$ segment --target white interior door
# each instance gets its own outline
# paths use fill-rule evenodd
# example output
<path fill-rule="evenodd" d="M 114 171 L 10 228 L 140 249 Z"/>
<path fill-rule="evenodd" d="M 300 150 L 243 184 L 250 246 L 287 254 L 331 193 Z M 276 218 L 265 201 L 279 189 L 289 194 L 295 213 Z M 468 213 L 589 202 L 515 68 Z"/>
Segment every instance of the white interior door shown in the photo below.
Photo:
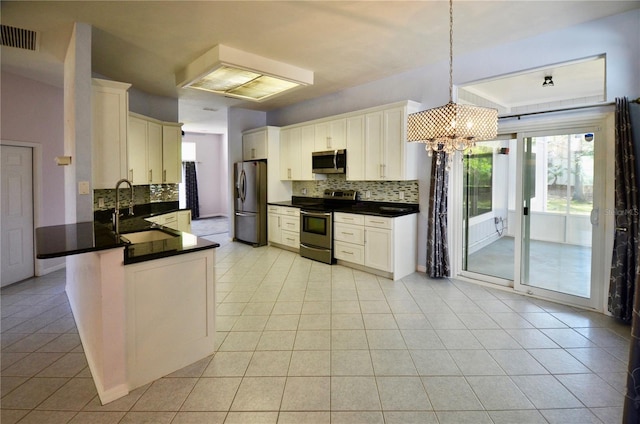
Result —
<path fill-rule="evenodd" d="M 0 285 L 4 286 L 34 276 L 33 199 L 33 154 L 31 148 L 1 145 L 1 186 L 0 190 L 1 210 L 0 232 L 1 236 L 1 268 Z"/>

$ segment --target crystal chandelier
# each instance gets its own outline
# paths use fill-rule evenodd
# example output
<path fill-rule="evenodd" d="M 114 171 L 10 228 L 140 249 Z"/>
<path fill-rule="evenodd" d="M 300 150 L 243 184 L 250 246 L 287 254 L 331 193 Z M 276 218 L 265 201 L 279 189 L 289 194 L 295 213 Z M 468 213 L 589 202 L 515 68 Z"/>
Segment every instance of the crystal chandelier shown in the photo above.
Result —
<path fill-rule="evenodd" d="M 497 109 L 487 108 L 462 104 L 453 103 L 453 0 L 449 0 L 449 46 L 450 50 L 449 61 L 449 101 L 446 105 L 411 114 L 408 116 L 407 135 L 407 141 L 425 143 L 425 148 L 431 157 L 434 152 L 438 153 L 438 163 L 440 163 L 440 153 L 446 153 L 450 164 L 454 153 L 474 147 L 476 141 L 489 140 L 495 138 L 497 133 Z"/>

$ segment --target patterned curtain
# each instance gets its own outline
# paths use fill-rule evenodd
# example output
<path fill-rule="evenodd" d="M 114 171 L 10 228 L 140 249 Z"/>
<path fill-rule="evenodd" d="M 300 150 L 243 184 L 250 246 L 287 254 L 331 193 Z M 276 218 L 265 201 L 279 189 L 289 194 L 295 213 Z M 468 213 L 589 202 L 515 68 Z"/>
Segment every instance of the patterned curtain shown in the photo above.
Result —
<path fill-rule="evenodd" d="M 448 277 L 450 272 L 448 251 L 447 244 L 447 212 L 448 182 L 447 155 L 444 153 L 438 153 L 433 155 L 431 169 L 431 182 L 429 202 L 428 234 L 427 241 L 427 258 L 426 262 L 427 272 L 430 277 L 435 278 Z"/>
<path fill-rule="evenodd" d="M 613 255 L 611 269 L 608 309 L 615 317 L 625 322 L 630 322 L 632 318 L 636 274 L 638 262 L 638 195 L 635 154 L 631 126 L 629 103 L 626 98 L 616 98 L 615 123 L 615 217 L 616 223 Z"/>
<path fill-rule="evenodd" d="M 609 298 L 609 309 L 616 317 L 626 321 L 632 321 L 630 353 L 629 357 L 627 381 L 627 390 L 623 412 L 623 424 L 640 423 L 640 268 L 638 262 L 639 215 L 638 188 L 640 181 L 640 165 L 636 159 L 636 154 L 640 152 L 640 104 L 629 104 L 627 98 L 616 99 L 615 133 L 616 131 L 616 152 L 615 189 L 616 223 Z"/>
<path fill-rule="evenodd" d="M 197 181 L 196 166 L 195 162 L 184 162 L 185 172 L 186 201 L 187 208 L 191 210 L 192 219 L 196 219 L 199 218 L 199 209 L 198 190 Z"/>

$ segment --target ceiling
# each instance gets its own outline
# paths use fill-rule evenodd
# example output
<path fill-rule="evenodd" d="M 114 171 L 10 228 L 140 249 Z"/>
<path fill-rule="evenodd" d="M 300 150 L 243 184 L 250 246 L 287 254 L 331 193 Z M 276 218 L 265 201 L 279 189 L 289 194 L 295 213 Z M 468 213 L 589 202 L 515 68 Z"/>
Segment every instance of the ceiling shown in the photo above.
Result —
<path fill-rule="evenodd" d="M 92 71 L 112 79 L 132 83 L 135 88 L 151 94 L 179 99 L 180 117 L 186 131 L 219 132 L 226 123 L 226 108 L 233 106 L 265 111 L 279 108 L 444 60 L 448 58 L 448 2 L 440 0 L 410 1 L 117 1 L 42 1 L 0 1 L 2 24 L 40 31 L 40 47 L 37 53 L 8 47 L 0 48 L 2 70 L 62 87 L 63 61 L 74 21 L 87 23 L 93 26 L 92 55 Z M 639 8 L 640 1 L 552 1 L 476 0 L 454 2 L 454 53 L 458 54 L 505 43 Z M 175 84 L 175 73 L 219 43 L 314 71 L 314 85 L 304 87 L 261 103 L 248 102 L 190 89 L 178 89 Z"/>

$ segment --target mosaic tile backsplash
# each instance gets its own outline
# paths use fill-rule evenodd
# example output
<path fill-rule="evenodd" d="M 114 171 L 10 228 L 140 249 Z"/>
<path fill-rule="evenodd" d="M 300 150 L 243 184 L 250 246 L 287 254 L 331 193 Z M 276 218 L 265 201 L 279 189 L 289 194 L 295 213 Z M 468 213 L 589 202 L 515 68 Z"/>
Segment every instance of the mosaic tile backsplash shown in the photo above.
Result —
<path fill-rule="evenodd" d="M 403 181 L 347 181 L 345 175 L 339 174 L 327 174 L 327 179 L 312 181 L 293 181 L 292 187 L 293 195 L 298 196 L 321 197 L 325 189 L 342 190 L 357 190 L 359 199 L 370 201 L 378 201 L 402 203 L 419 203 L 419 186 L 417 180 Z M 400 200 L 399 195 L 400 191 L 404 193 L 404 199 Z M 365 197 L 368 190 L 370 193 L 370 197 Z"/>
<path fill-rule="evenodd" d="M 149 203 L 171 201 L 179 201 L 179 184 L 159 184 L 157 185 L 138 185 L 134 186 L 134 203 L 137 205 Z M 96 189 L 94 192 L 94 211 L 111 209 L 115 208 L 116 193 L 115 189 Z M 124 185 L 120 189 L 121 208 L 127 205 L 130 198 L 130 192 L 128 186 Z M 104 207 L 99 206 L 99 202 L 101 198 L 104 200 Z"/>

